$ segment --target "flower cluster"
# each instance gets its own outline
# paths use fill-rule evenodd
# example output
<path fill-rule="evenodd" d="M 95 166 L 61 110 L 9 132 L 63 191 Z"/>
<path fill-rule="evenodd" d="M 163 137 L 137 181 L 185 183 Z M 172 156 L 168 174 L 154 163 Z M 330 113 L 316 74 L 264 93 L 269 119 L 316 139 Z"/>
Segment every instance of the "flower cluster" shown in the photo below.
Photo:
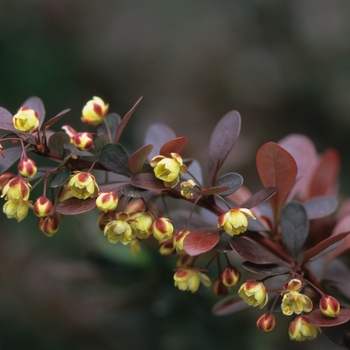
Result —
<path fill-rule="evenodd" d="M 68 123 L 56 132 L 50 128 L 70 110 L 65 110 L 45 122 L 43 101 L 35 97 L 28 99 L 14 115 L 3 109 L 0 130 L 4 131 L 0 139 L 0 186 L 4 215 L 19 222 L 34 213 L 39 228 L 47 237 L 56 234 L 65 215 L 78 215 L 89 212 L 96 217 L 96 227 L 102 232 L 101 237 L 111 243 L 128 246 L 132 254 L 139 254 L 144 241 L 152 242 L 163 257 L 174 260 L 173 283 L 180 291 L 197 292 L 201 285 L 210 288 L 217 298 L 227 296 L 213 307 L 214 314 L 227 314 L 251 307 L 266 309 L 257 319 L 256 326 L 260 331 L 271 332 L 279 325 L 278 317 L 290 318 L 288 333 L 291 340 L 301 341 L 314 339 L 324 327 L 332 327 L 350 321 L 350 309 L 343 307 L 327 288 L 326 280 L 331 281 L 333 289 L 344 299 L 350 294 L 342 285 L 342 277 L 335 274 L 333 261 L 350 248 L 349 232 L 345 228 L 350 218 L 349 206 L 338 207 L 337 197 L 339 158 L 334 150 L 318 155 L 311 141 L 302 135 L 291 135 L 278 143 L 268 142 L 258 150 L 256 157 L 257 171 L 264 187 L 252 194 L 243 184 L 243 176 L 234 172 L 220 174 L 221 168 L 239 136 L 241 118 L 237 111 L 230 112 L 220 119 L 210 138 L 207 181 L 202 181 L 204 177 L 199 163 L 185 157 L 182 151 L 188 137 L 169 137 L 165 142 L 164 135 L 172 135 L 168 128 L 158 124 L 151 126 L 146 133 L 146 144 L 131 152 L 120 141 L 126 125 L 141 98 L 122 119 L 115 113 L 109 113 L 109 105 L 96 95 L 83 106 L 80 119 L 86 129 L 78 132 Z M 34 187 L 39 193 L 38 197 L 31 198 Z M 338 337 L 347 336 L 343 331 Z M 350 275 L 350 268 L 344 270 Z M 41 162 L 50 159 L 48 164 Z"/>

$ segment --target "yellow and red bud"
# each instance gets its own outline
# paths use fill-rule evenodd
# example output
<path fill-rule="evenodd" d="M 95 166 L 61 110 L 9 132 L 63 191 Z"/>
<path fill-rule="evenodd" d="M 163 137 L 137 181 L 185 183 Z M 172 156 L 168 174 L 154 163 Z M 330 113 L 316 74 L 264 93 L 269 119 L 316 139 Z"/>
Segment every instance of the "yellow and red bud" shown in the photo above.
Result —
<path fill-rule="evenodd" d="M 75 171 L 73 175 L 72 174 L 67 183 L 67 187 L 72 191 L 73 196 L 79 199 L 86 199 L 90 197 L 96 197 L 98 193 L 99 188 L 96 182 L 96 178 L 89 172 L 85 172 Z"/>
<path fill-rule="evenodd" d="M 52 211 L 53 207 L 53 205 L 51 201 L 45 196 L 41 196 L 39 197 L 38 197 L 33 206 L 33 210 L 36 216 L 41 217 L 45 217 L 50 215 Z"/>
<path fill-rule="evenodd" d="M 94 96 L 92 100 L 88 101 L 84 107 L 83 106 L 81 121 L 86 124 L 88 125 L 92 125 L 96 126 L 102 123 L 108 112 L 109 105 L 104 102 L 101 98 Z"/>
<path fill-rule="evenodd" d="M 62 219 L 62 215 L 56 212 L 51 215 L 44 217 L 40 217 L 38 220 L 38 226 L 43 233 L 47 236 L 50 237 L 55 234 L 58 230 L 59 228 L 59 224 Z"/>
<path fill-rule="evenodd" d="M 174 230 L 174 228 L 170 219 L 169 218 L 161 217 L 157 217 L 159 218 L 155 219 L 151 227 L 151 231 L 153 235 L 157 240 L 161 242 L 167 240 L 171 238 Z"/>
<path fill-rule="evenodd" d="M 229 292 L 229 287 L 228 287 L 224 284 L 223 283 L 220 278 L 216 278 L 213 282 L 212 289 L 213 289 L 213 293 L 218 296 L 221 297 L 227 296 Z"/>
<path fill-rule="evenodd" d="M 4 205 L 3 207 L 3 211 L 7 218 L 13 218 L 15 219 L 19 222 L 24 219 L 27 215 L 29 206 L 28 201 L 27 201 L 20 199 L 9 199 Z"/>
<path fill-rule="evenodd" d="M 2 189 L 2 196 L 0 197 L 4 197 L 9 200 L 13 199 L 27 201 L 29 197 L 31 185 L 24 179 L 20 177 L 14 177 L 6 183 Z"/>
<path fill-rule="evenodd" d="M 184 229 L 175 233 L 174 238 L 174 243 L 177 253 L 184 254 L 186 253 L 183 246 L 185 237 L 190 233 L 190 230 Z"/>
<path fill-rule="evenodd" d="M 26 156 L 22 158 L 18 164 L 18 170 L 20 174 L 24 177 L 31 178 L 36 175 L 37 171 L 37 167 L 35 162 L 31 159 L 30 159 Z"/>
<path fill-rule="evenodd" d="M 299 315 L 301 316 L 298 316 L 290 323 L 289 328 L 289 335 L 291 340 L 300 341 L 311 340 L 316 338 L 319 331 L 320 332 L 321 332 L 320 328 L 313 325 L 309 320 L 308 316 L 304 315 Z"/>
<path fill-rule="evenodd" d="M 40 122 L 39 119 L 38 114 L 32 109 L 26 106 L 23 106 L 13 117 L 12 122 L 15 129 L 20 131 L 33 133 L 38 130 Z"/>
<path fill-rule="evenodd" d="M 7 172 L 0 175 L 0 190 L 2 190 L 2 189 L 9 181 L 15 177 L 17 176 L 9 172 Z"/>
<path fill-rule="evenodd" d="M 262 308 L 267 304 L 268 300 L 267 288 L 266 287 L 262 282 L 253 280 L 249 280 L 244 283 L 243 283 L 239 289 L 238 294 L 245 302 L 254 307 L 259 306 L 259 308 Z"/>
<path fill-rule="evenodd" d="M 167 258 L 170 257 L 174 256 L 176 251 L 175 250 L 174 244 L 172 239 L 169 239 L 165 241 L 159 243 L 159 252 L 162 256 Z"/>
<path fill-rule="evenodd" d="M 92 148 L 93 146 L 93 137 L 91 133 L 87 132 L 80 132 L 75 135 L 73 142 L 78 149 L 84 151 L 86 151 Z"/>
<path fill-rule="evenodd" d="M 256 324 L 258 329 L 265 332 L 269 332 L 272 331 L 275 326 L 276 322 L 275 316 L 271 313 L 269 312 L 264 314 L 259 317 Z"/>
<path fill-rule="evenodd" d="M 254 215 L 249 209 L 245 208 L 239 208 L 237 209 L 231 209 L 221 215 L 218 219 L 218 227 L 223 227 L 226 233 L 232 236 L 237 235 L 246 231 L 248 226 L 248 221 L 247 216 L 249 216 L 254 219 L 255 219 Z"/>
<path fill-rule="evenodd" d="M 77 131 L 69 125 L 66 125 L 62 126 L 62 129 L 67 133 L 70 138 L 70 143 L 74 144 L 74 140 L 76 135 L 77 135 Z"/>
<path fill-rule="evenodd" d="M 329 295 L 323 295 L 319 302 L 319 307 L 323 315 L 327 317 L 334 318 L 339 315 L 340 311 L 340 305 L 338 301 L 333 297 Z"/>
<path fill-rule="evenodd" d="M 230 265 L 224 268 L 220 275 L 221 282 L 228 287 L 232 287 L 236 285 L 239 282 L 241 275 L 240 273 L 234 266 Z"/>
<path fill-rule="evenodd" d="M 114 211 L 117 207 L 119 202 L 119 198 L 117 194 L 115 192 L 109 191 L 105 191 L 107 192 L 100 192 L 96 199 L 96 205 L 98 209 L 105 212 L 108 211 Z"/>

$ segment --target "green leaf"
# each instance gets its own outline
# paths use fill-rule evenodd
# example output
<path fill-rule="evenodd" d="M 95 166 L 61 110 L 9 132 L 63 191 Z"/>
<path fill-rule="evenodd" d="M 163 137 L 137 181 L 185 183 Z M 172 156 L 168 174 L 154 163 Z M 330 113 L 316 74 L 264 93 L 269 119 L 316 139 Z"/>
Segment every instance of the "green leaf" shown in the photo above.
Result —
<path fill-rule="evenodd" d="M 97 131 L 98 134 L 104 134 L 107 136 L 108 140 L 108 142 L 112 142 L 110 141 L 114 140 L 117 130 L 118 127 L 121 122 L 121 117 L 116 113 L 111 113 L 106 116 L 105 121 L 106 121 L 110 131 L 111 137 L 111 139 L 109 139 L 107 130 L 105 124 L 103 123 L 98 126 Z"/>
<path fill-rule="evenodd" d="M 64 168 L 64 169 L 60 171 L 56 174 L 55 175 L 53 179 L 50 183 L 50 187 L 52 188 L 56 188 L 62 186 L 69 178 L 71 174 L 71 173 L 68 168 Z"/>
<path fill-rule="evenodd" d="M 113 172 L 124 175 L 129 176 L 132 174 L 128 168 L 128 161 L 129 157 L 125 149 L 121 144 L 115 143 L 109 143 L 101 147 L 100 153 L 100 163 L 107 169 Z"/>
<path fill-rule="evenodd" d="M 296 201 L 292 201 L 287 204 L 283 207 L 280 220 L 281 230 L 282 237 L 286 247 L 293 257 L 294 261 L 297 261 L 300 252 L 305 242 L 308 235 L 309 229 L 309 221 L 305 207 L 300 203 Z"/>
<path fill-rule="evenodd" d="M 219 178 L 218 178 L 214 184 L 215 188 L 217 186 L 227 186 L 230 188 L 229 189 L 225 191 L 220 193 L 222 196 L 226 196 L 231 194 L 235 192 L 242 186 L 243 182 L 243 178 L 240 174 L 232 172 L 223 175 Z"/>
<path fill-rule="evenodd" d="M 104 144 L 110 143 L 110 140 L 106 134 L 99 134 L 98 136 L 94 138 L 94 148 L 96 152 L 100 152 L 100 150 Z"/>

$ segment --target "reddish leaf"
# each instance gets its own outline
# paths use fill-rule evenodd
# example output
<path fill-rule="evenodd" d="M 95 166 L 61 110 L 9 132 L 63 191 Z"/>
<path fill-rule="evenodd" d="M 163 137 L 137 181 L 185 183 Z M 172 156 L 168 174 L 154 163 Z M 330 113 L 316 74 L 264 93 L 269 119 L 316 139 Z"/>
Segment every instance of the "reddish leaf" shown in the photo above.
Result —
<path fill-rule="evenodd" d="M 125 127 L 133 113 L 140 102 L 142 100 L 143 96 L 141 96 L 130 110 L 122 119 L 119 125 L 118 126 L 114 142 L 117 143 L 119 143 L 118 142 Z"/>
<path fill-rule="evenodd" d="M 72 109 L 67 108 L 69 109 L 66 109 L 57 114 L 57 115 L 49 120 L 44 124 L 43 129 L 44 131 L 49 128 L 58 121 Z"/>
<path fill-rule="evenodd" d="M 334 197 L 328 197 L 322 196 L 324 197 L 319 197 L 313 198 L 303 203 L 304 206 L 307 212 L 308 218 L 311 219 L 315 219 L 324 217 L 334 213 L 338 205 L 338 200 Z"/>
<path fill-rule="evenodd" d="M 209 159 L 208 163 L 209 169 L 209 177 L 211 186 L 215 182 L 218 170 L 219 170 L 226 159 L 228 155 L 232 149 L 239 135 L 241 126 L 241 117 L 237 111 L 230 111 L 220 120 L 214 129 L 211 136 L 209 146 Z"/>
<path fill-rule="evenodd" d="M 165 187 L 163 182 L 155 177 L 154 173 L 142 173 L 131 176 L 130 180 L 130 184 L 140 188 L 152 190 L 165 190 L 169 189 Z"/>
<path fill-rule="evenodd" d="M 130 170 L 133 174 L 137 174 L 141 172 L 143 166 L 153 148 L 153 145 L 147 144 L 149 145 L 145 145 L 133 153 L 129 158 L 128 162 L 128 166 Z"/>
<path fill-rule="evenodd" d="M 229 190 L 229 186 L 216 186 L 218 187 L 202 188 L 199 192 L 199 194 L 205 196 L 213 195 L 214 194 L 218 194 L 223 192 Z"/>
<path fill-rule="evenodd" d="M 130 184 L 127 184 L 121 188 L 121 192 L 126 196 L 130 198 L 141 198 L 145 196 L 149 191 L 148 190 L 139 188 L 134 186 Z"/>
<path fill-rule="evenodd" d="M 313 311 L 309 314 L 309 321 L 314 325 L 318 327 L 332 327 L 343 324 L 349 321 L 350 319 L 350 309 L 345 308 L 341 308 L 338 316 L 334 318 L 327 317 L 323 315 L 320 309 L 317 309 Z"/>
<path fill-rule="evenodd" d="M 180 153 L 182 149 L 185 145 L 187 143 L 188 139 L 187 137 L 180 137 L 173 139 L 164 143 L 160 150 L 159 154 L 161 155 L 168 156 L 172 153 Z"/>
<path fill-rule="evenodd" d="M 258 264 L 276 264 L 286 266 L 290 266 L 286 262 L 282 260 L 271 252 L 267 250 L 263 247 L 250 238 L 246 236 L 234 236 L 230 241 L 232 248 L 240 255 L 245 259 L 251 262 Z"/>
<path fill-rule="evenodd" d="M 242 266 L 247 270 L 257 274 L 272 276 L 275 276 L 287 273 L 290 271 L 290 268 L 286 266 L 282 266 L 274 264 L 257 264 L 247 261 L 242 263 Z"/>
<path fill-rule="evenodd" d="M 3 152 L 4 156 L 3 158 L 0 154 L 0 174 L 4 173 L 7 170 L 19 159 L 22 153 L 22 147 L 12 147 L 7 149 L 6 148 Z"/>
<path fill-rule="evenodd" d="M 217 303 L 216 303 L 212 309 L 212 313 L 217 316 L 223 316 L 231 314 L 249 309 L 251 306 L 245 302 L 242 298 L 235 296 L 230 296 L 226 298 L 221 300 Z"/>
<path fill-rule="evenodd" d="M 264 188 L 261 190 L 257 192 L 241 204 L 240 207 L 245 208 L 250 208 L 255 207 L 263 203 L 272 197 L 276 192 L 277 191 L 275 187 L 267 187 L 269 188 Z"/>
<path fill-rule="evenodd" d="M 256 158 L 258 172 L 262 182 L 265 187 L 276 187 L 277 192 L 274 196 L 270 198 L 272 209 L 273 209 L 275 225 L 277 225 L 281 210 L 290 191 L 295 181 L 297 173 L 297 166 L 293 157 L 285 150 L 280 146 L 275 143 L 270 142 L 265 144 L 258 150 Z"/>
<path fill-rule="evenodd" d="M 346 237 L 350 232 L 350 231 L 349 231 L 334 235 L 333 235 L 324 240 L 308 250 L 304 253 L 304 260 L 303 258 L 304 263 L 310 260 L 314 260 L 327 253 L 331 250 L 337 247 L 336 243 L 337 243 Z"/>
<path fill-rule="evenodd" d="M 11 113 L 4 108 L 0 107 L 0 129 L 4 130 L 13 131 L 17 131 L 14 127 L 12 122 L 13 116 Z"/>
<path fill-rule="evenodd" d="M 199 230 L 197 231 L 192 231 L 185 237 L 184 242 L 184 249 L 189 255 L 193 256 L 201 254 L 206 252 L 210 250 L 215 247 L 218 242 L 220 238 L 219 231 L 217 230 Z"/>
<path fill-rule="evenodd" d="M 34 96 L 29 98 L 22 104 L 22 108 L 23 106 L 27 106 L 32 109 L 36 111 L 38 115 L 40 123 L 40 127 L 43 123 L 45 118 L 45 109 L 44 105 L 42 101 L 39 97 Z"/>
<path fill-rule="evenodd" d="M 58 204 L 56 208 L 56 211 L 64 215 L 74 215 L 79 214 L 90 211 L 96 207 L 96 199 L 92 198 L 89 198 L 85 200 L 80 199 L 76 198 L 70 198 Z"/>
<path fill-rule="evenodd" d="M 313 176 L 310 182 L 308 193 L 309 197 L 326 196 L 333 196 L 336 194 L 338 186 L 338 178 L 340 167 L 340 158 L 338 152 L 334 150 L 328 150 L 320 158 L 316 168 L 314 171 Z"/>

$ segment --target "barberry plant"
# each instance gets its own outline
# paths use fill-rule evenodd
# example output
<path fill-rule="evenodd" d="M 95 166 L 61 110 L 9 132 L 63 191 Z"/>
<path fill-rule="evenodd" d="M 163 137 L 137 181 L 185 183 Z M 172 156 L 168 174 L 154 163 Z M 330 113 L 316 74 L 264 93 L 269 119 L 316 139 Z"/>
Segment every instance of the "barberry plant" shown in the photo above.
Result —
<path fill-rule="evenodd" d="M 243 177 L 235 172 L 220 174 L 221 168 L 240 135 L 241 118 L 238 112 L 232 110 L 219 120 L 209 140 L 208 170 L 204 177 L 198 160 L 183 158 L 182 153 L 188 137 L 178 136 L 167 126 L 159 123 L 149 126 L 145 136 L 145 145 L 130 153 L 120 140 L 128 121 L 140 102 L 141 97 L 123 118 L 109 111 L 109 105 L 96 96 L 82 107 L 81 121 L 89 130 L 77 131 L 67 124 L 57 132 L 51 128 L 71 110 L 67 108 L 46 122 L 43 102 L 37 97 L 30 97 L 14 115 L 0 106 L 0 186 L 4 215 L 22 222 L 31 211 L 38 217 L 37 226 L 47 236 L 58 234 L 61 221 L 67 216 L 73 216 L 92 211 L 96 214 L 96 229 L 101 230 L 109 243 L 129 246 L 134 255 L 142 249 L 141 241 L 148 239 L 153 241 L 163 258 L 174 258 L 174 286 L 183 291 L 196 292 L 199 288 L 212 286 L 212 292 L 219 297 L 225 297 L 212 308 L 215 315 L 226 315 L 252 307 L 264 309 L 256 322 L 257 328 L 265 332 L 275 332 L 280 317 L 290 318 L 290 327 L 284 331 L 293 340 L 299 341 L 313 339 L 321 332 L 339 345 L 348 346 L 350 329 L 349 286 L 350 271 L 346 259 L 340 259 L 350 247 L 350 211 L 344 199 L 339 205 L 338 184 L 337 179 L 340 166 L 339 154 L 332 148 L 319 156 L 312 142 L 306 136 L 293 134 L 276 143 L 268 142 L 259 149 L 256 156 L 257 170 L 263 186 L 259 191 L 253 194 L 243 184 Z M 40 194 L 36 199 L 30 195 L 35 187 Z M 38 166 L 33 159 L 43 159 L 44 166 Z"/>

